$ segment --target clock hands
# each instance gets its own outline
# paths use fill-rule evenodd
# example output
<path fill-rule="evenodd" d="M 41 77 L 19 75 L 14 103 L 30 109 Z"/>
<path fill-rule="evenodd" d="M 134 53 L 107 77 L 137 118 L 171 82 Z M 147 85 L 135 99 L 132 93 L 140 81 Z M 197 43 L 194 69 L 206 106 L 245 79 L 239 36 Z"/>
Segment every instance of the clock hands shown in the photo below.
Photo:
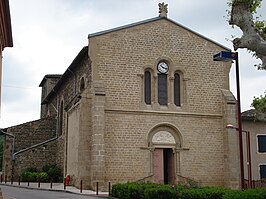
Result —
<path fill-rule="evenodd" d="M 160 66 L 164 69 L 167 69 L 167 67 L 163 65 Z"/>
<path fill-rule="evenodd" d="M 168 63 L 162 62 L 161 62 L 157 65 L 157 69 L 159 72 L 164 74 L 165 72 L 166 74 L 169 68 L 167 64 Z"/>

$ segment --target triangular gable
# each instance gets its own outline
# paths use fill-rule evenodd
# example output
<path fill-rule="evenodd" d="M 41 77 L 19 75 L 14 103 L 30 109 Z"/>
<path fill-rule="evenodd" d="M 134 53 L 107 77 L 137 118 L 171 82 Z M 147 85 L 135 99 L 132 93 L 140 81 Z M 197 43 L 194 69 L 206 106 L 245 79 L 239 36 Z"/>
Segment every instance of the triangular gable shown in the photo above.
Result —
<path fill-rule="evenodd" d="M 186 27 L 166 17 L 159 17 L 161 16 L 145 20 L 139 22 L 133 23 L 126 25 L 122 26 L 107 30 L 94 33 L 88 35 L 88 38 L 96 37 L 102 35 L 110 33 L 121 30 L 133 27 L 144 24 L 149 23 L 160 20 L 166 20 L 194 34 L 216 45 L 228 51 L 231 51 L 231 49 L 227 47 L 223 46 L 223 45 L 208 38 Z"/>

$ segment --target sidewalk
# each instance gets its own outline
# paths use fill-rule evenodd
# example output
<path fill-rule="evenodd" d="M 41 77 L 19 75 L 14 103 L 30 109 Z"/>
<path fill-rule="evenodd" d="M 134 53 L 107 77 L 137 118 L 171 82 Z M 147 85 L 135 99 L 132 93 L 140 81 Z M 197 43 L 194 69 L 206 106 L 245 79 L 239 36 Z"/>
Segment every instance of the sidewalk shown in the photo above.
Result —
<path fill-rule="evenodd" d="M 59 191 L 73 193 L 77 194 L 93 196 L 108 197 L 110 193 L 106 192 L 98 192 L 98 195 L 96 195 L 96 192 L 91 190 L 82 190 L 82 194 L 81 191 L 81 190 L 73 186 L 66 186 L 64 190 L 64 184 L 62 183 L 52 183 L 52 189 L 51 187 L 51 183 L 40 183 L 40 185 L 37 183 L 29 183 L 29 186 L 27 182 L 22 182 L 21 181 L 20 186 L 18 182 L 13 182 L 13 184 L 12 184 L 9 182 L 6 183 L 6 185 L 3 181 L 0 185 L 6 186 L 21 187 L 21 188 L 34 189 L 44 190 L 51 191 Z"/>

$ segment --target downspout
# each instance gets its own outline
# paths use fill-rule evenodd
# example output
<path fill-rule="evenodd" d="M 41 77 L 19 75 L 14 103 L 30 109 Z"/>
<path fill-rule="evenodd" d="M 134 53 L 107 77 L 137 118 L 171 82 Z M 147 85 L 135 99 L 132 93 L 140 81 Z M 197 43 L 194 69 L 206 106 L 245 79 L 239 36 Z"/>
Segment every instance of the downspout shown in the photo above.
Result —
<path fill-rule="evenodd" d="M 53 141 L 57 139 L 58 138 L 57 133 L 55 137 L 50 139 L 37 144 L 33 145 L 29 147 L 16 152 L 13 154 L 14 158 L 15 161 L 15 156 L 19 154 L 29 150 L 40 146 Z"/>

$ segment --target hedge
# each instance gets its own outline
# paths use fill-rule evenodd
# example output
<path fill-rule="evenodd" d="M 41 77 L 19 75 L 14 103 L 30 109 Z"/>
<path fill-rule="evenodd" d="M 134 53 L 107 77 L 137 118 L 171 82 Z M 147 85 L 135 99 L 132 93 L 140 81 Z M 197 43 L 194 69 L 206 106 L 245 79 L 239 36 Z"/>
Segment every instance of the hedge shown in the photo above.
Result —
<path fill-rule="evenodd" d="M 227 188 L 221 187 L 190 187 L 179 185 L 172 187 L 168 185 L 164 185 L 152 183 L 143 183 L 130 182 L 122 184 L 116 184 L 112 186 L 112 191 L 111 193 L 114 197 L 122 199 L 251 199 L 249 198 L 256 199 L 262 199 L 266 198 L 266 189 L 261 188 L 259 189 L 248 189 L 243 191 L 241 190 L 232 190 Z"/>
<path fill-rule="evenodd" d="M 61 169 L 56 165 L 46 165 L 39 171 L 35 168 L 28 168 L 24 170 L 21 174 L 21 180 L 25 182 L 29 181 L 30 182 L 47 182 L 52 180 L 54 182 L 62 182 L 63 180 L 63 175 Z"/>

